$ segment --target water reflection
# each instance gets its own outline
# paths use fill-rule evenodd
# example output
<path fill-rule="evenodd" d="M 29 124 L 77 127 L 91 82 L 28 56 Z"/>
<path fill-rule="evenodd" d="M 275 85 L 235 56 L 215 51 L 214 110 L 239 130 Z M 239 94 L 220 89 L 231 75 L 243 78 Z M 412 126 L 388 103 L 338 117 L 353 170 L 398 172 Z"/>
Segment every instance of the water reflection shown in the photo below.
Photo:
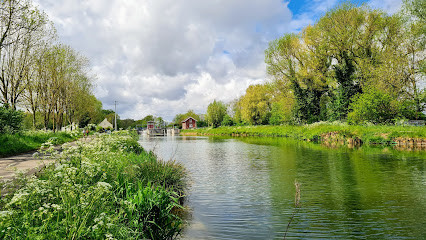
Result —
<path fill-rule="evenodd" d="M 399 152 L 391 149 L 369 148 L 364 146 L 357 149 L 342 148 L 328 149 L 316 144 L 302 142 L 279 138 L 243 138 L 233 139 L 227 138 L 183 136 L 185 137 L 141 138 L 140 143 L 147 149 L 154 149 L 157 154 L 164 159 L 176 159 L 187 167 L 191 175 L 191 186 L 188 205 L 193 209 L 193 218 L 183 237 L 189 239 L 281 239 L 294 207 L 294 182 L 296 178 L 301 184 L 301 198 L 302 206 L 289 230 L 288 238 L 303 239 L 331 238 L 348 239 L 367 238 L 386 239 L 390 238 L 407 239 L 421 239 L 424 234 L 423 228 L 425 221 L 425 182 L 424 169 L 426 156 L 424 152 Z"/>

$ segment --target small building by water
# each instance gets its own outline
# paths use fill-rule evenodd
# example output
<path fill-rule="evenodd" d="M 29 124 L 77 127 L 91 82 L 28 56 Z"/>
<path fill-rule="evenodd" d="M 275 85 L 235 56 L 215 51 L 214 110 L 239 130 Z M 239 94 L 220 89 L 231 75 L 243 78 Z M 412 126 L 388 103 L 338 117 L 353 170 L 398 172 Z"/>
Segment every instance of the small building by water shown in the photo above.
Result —
<path fill-rule="evenodd" d="M 192 117 L 188 117 L 188 118 L 182 121 L 182 129 L 192 129 L 197 128 L 197 120 Z"/>

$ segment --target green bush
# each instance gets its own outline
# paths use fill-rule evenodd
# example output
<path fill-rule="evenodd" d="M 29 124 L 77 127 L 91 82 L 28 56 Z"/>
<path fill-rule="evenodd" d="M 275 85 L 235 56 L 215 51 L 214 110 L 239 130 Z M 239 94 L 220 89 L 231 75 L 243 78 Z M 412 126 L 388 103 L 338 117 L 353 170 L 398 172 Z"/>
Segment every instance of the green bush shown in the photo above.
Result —
<path fill-rule="evenodd" d="M 395 118 L 399 116 L 398 107 L 398 102 L 390 95 L 380 91 L 373 89 L 363 93 L 355 95 L 351 102 L 349 107 L 352 111 L 348 115 L 348 123 L 358 124 L 366 122 L 371 122 L 377 124 L 392 123 Z"/>
<path fill-rule="evenodd" d="M 233 124 L 232 118 L 227 114 L 223 117 L 223 120 L 221 124 L 223 126 L 232 126 Z"/>
<path fill-rule="evenodd" d="M 5 106 L 0 106 L 0 134 L 3 133 L 14 133 L 19 131 L 22 127 L 23 115 L 22 111 L 18 111 L 4 107 Z"/>

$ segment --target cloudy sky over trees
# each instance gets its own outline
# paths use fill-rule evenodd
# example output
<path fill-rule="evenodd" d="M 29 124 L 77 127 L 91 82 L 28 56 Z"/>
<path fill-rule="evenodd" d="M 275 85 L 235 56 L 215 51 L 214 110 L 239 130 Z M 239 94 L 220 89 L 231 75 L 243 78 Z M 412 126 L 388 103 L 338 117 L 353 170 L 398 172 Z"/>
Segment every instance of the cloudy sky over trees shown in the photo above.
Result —
<path fill-rule="evenodd" d="M 189 0 L 81 0 L 77 5 L 75 0 L 38 0 L 34 2 L 46 12 L 57 28 L 60 41 L 71 46 L 89 58 L 92 66 L 92 72 L 96 77 L 95 96 L 101 100 L 105 109 L 113 109 L 114 101 L 118 101 L 117 111 L 122 119 L 129 118 L 139 119 L 149 114 L 160 116 L 167 120 L 172 120 L 175 115 L 191 109 L 201 114 L 214 99 L 226 102 L 230 101 L 242 95 L 250 84 L 261 83 L 267 80 L 264 53 L 268 42 L 288 32 L 296 32 L 309 24 L 313 23 L 324 13 L 342 1 L 334 0 L 316 0 L 294 1 L 266 0 L 214 0 L 209 1 Z M 397 12 L 402 4 L 402 0 L 372 0 L 365 3 L 374 8 L 380 8 L 389 13 Z"/>

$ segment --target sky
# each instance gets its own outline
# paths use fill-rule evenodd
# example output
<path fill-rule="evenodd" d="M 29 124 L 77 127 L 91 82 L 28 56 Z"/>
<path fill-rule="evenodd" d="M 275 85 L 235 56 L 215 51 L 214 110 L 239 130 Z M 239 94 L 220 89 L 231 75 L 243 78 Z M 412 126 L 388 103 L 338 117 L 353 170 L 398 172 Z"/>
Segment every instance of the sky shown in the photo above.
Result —
<path fill-rule="evenodd" d="M 300 31 L 304 27 L 315 22 L 328 10 L 343 2 L 336 0 L 210 0 L 206 1 L 194 0 L 34 0 L 35 4 L 47 14 L 56 27 L 60 42 L 69 45 L 89 59 L 91 64 L 91 74 L 95 76 L 93 93 L 103 104 L 103 109 L 114 109 L 114 102 L 117 101 L 117 111 L 121 119 L 131 118 L 137 120 L 149 115 L 159 116 L 170 122 L 176 114 L 192 110 L 198 113 L 205 113 L 208 105 L 215 100 L 229 102 L 243 95 L 249 85 L 263 83 L 268 80 L 264 58 L 264 52 L 269 42 L 287 33 Z M 389 13 L 394 13 L 401 7 L 402 0 L 353 1 L 367 4 L 373 8 L 379 8 Z"/>

